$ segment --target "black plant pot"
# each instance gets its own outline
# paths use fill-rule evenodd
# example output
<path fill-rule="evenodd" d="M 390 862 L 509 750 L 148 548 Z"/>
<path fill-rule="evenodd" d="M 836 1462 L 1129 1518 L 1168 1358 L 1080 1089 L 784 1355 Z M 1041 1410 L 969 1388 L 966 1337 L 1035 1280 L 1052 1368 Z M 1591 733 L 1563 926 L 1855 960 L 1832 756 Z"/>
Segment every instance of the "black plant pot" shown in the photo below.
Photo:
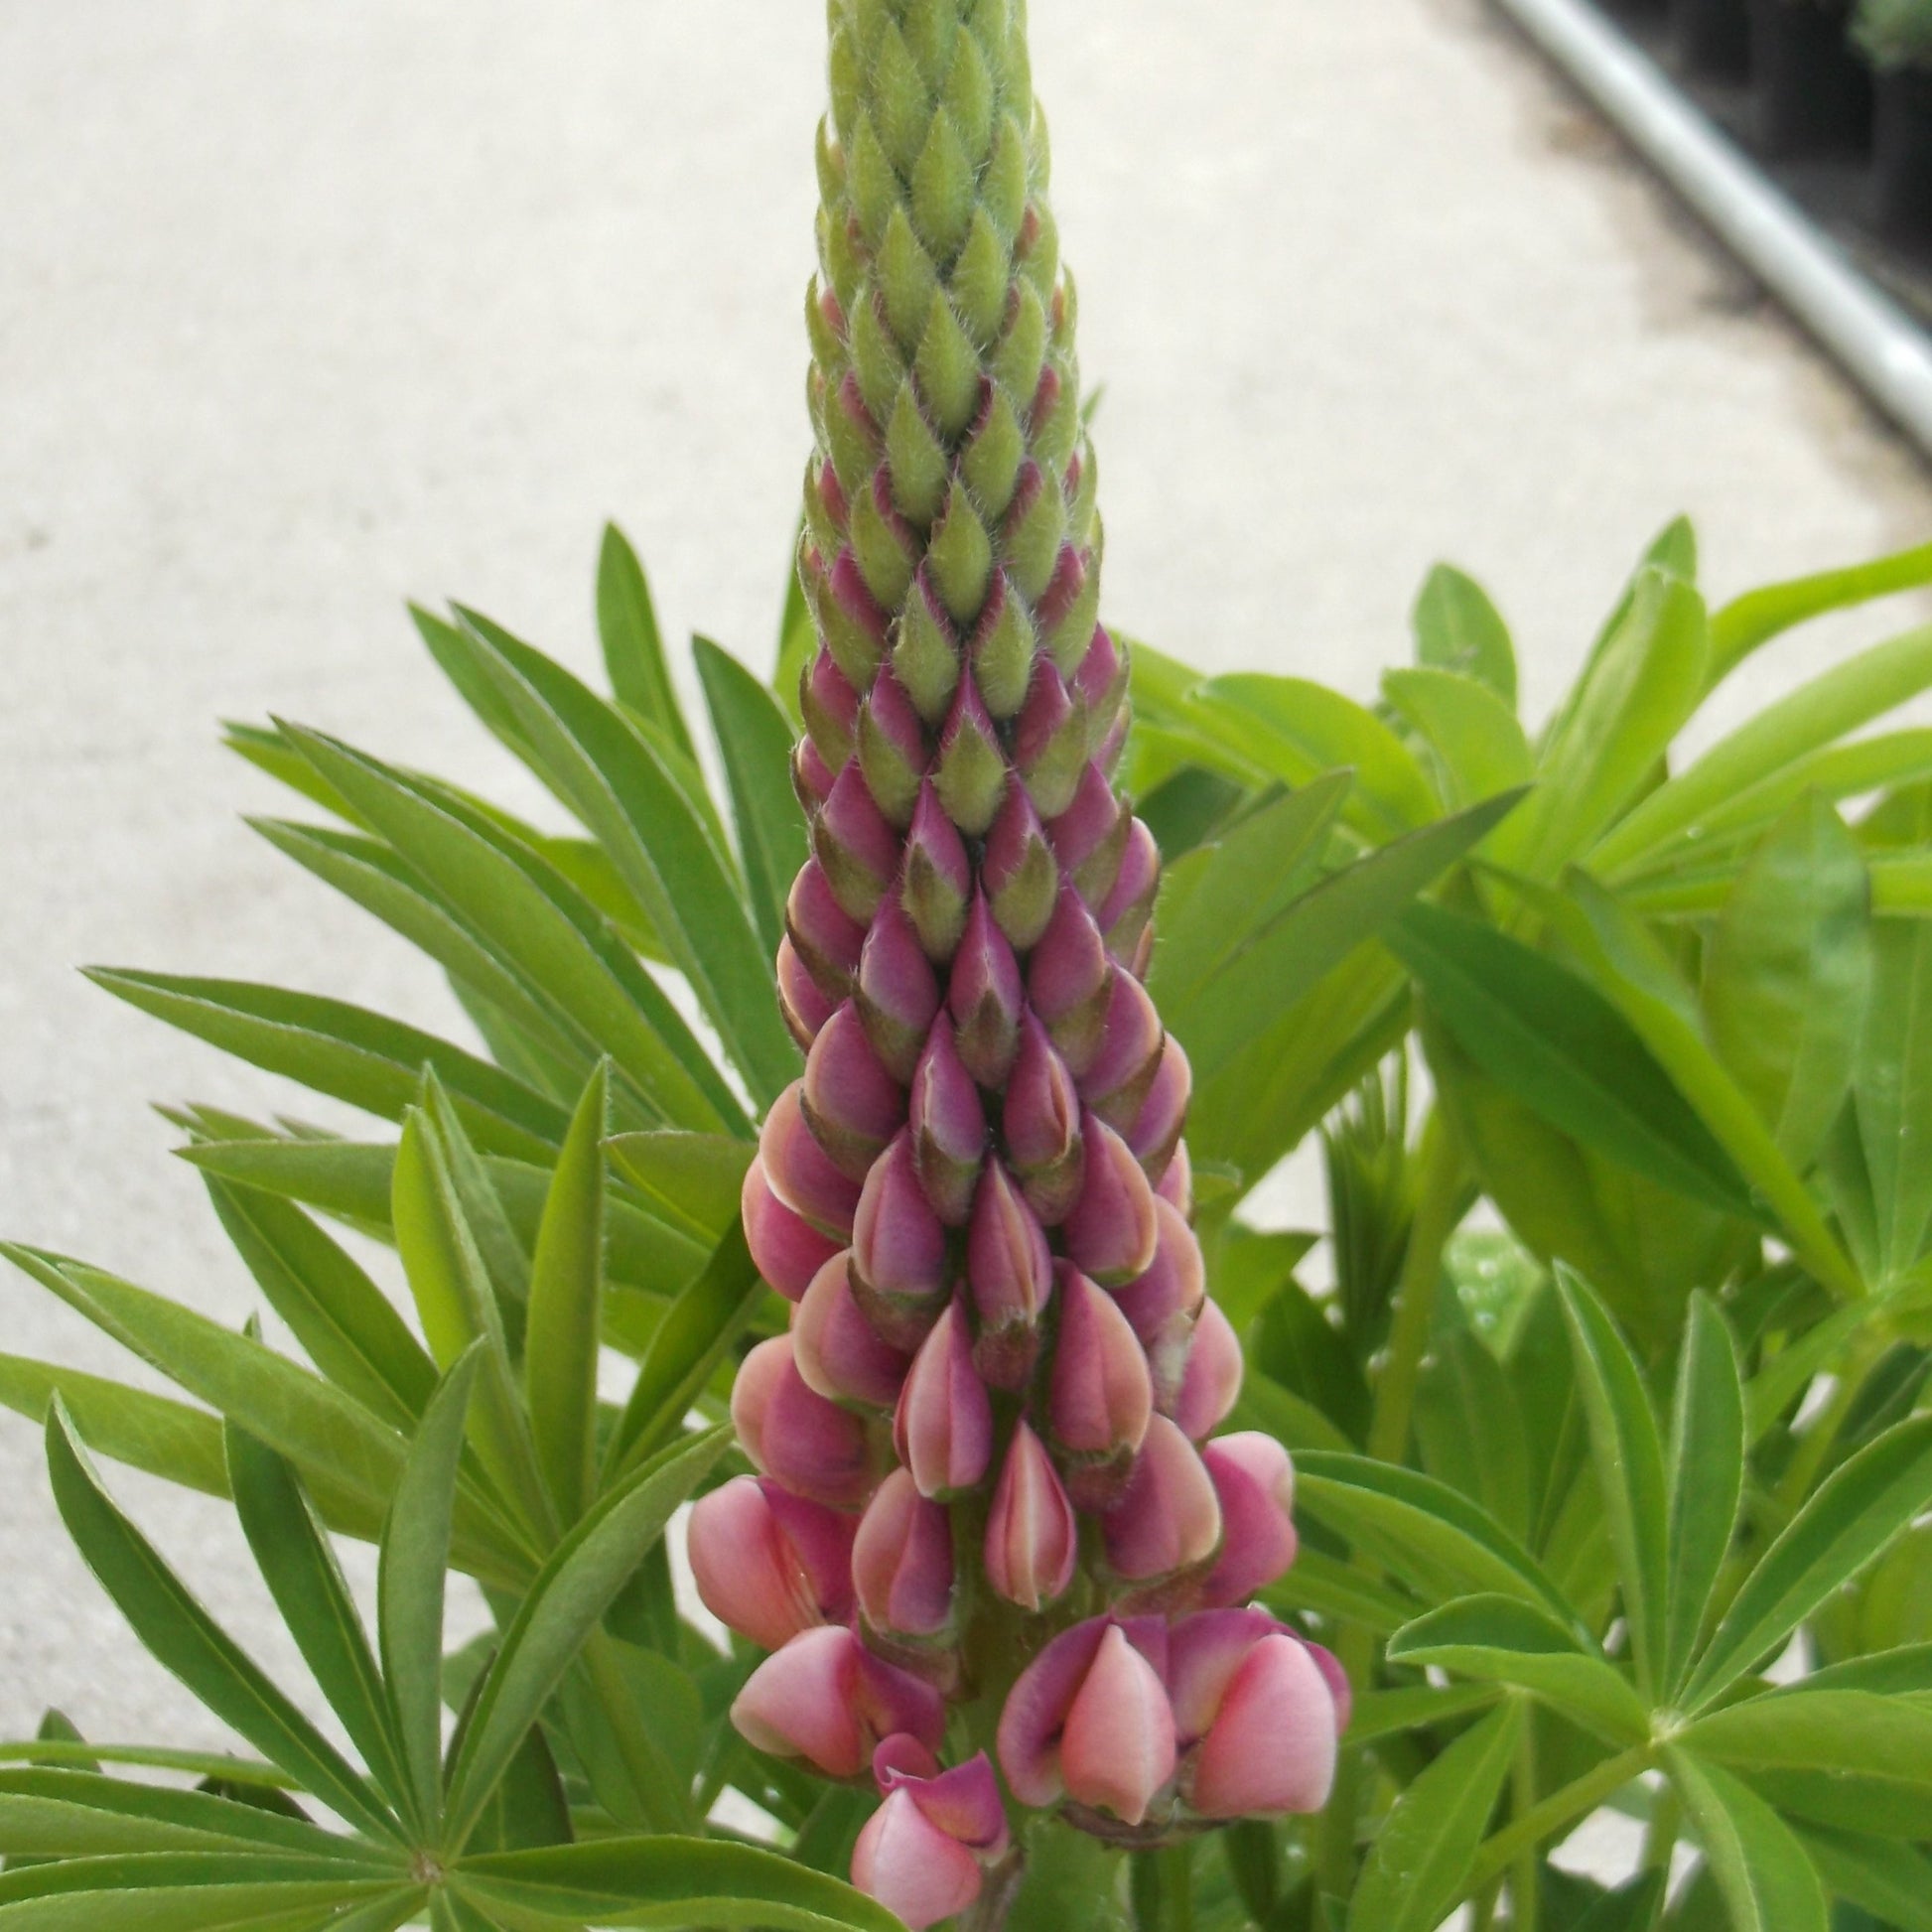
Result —
<path fill-rule="evenodd" d="M 1818 4 L 1816 0 L 1752 0 L 1750 64 L 1755 89 L 1758 140 L 1767 155 L 1780 158 L 1831 150 L 1862 149 L 1869 139 L 1872 113 L 1872 76 L 1850 43 L 1848 11 L 1843 6 Z"/>
<path fill-rule="evenodd" d="M 1882 72 L 1876 78 L 1873 148 L 1874 219 L 1882 232 L 1896 240 L 1932 245 L 1932 69 L 1913 67 Z"/>
<path fill-rule="evenodd" d="M 1672 32 L 1680 56 L 1691 72 L 1741 79 L 1749 73 L 1750 20 L 1748 0 L 1672 0 Z"/>

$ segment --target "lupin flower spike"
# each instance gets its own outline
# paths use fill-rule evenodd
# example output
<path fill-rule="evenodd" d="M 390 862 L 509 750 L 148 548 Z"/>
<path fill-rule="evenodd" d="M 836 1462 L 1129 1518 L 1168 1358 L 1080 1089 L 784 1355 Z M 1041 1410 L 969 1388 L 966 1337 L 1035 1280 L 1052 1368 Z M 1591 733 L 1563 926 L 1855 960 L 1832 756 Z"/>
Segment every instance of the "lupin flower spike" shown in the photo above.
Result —
<path fill-rule="evenodd" d="M 1293 1559 L 1292 1468 L 1281 1447 L 1253 1433 L 1215 1437 L 1240 1393 L 1240 1338 L 1207 1298 L 1183 1135 L 1192 1076 L 1146 986 L 1161 859 L 1112 779 L 1126 728 L 1127 659 L 1099 620 L 1100 546 L 1093 477 L 1020 0 L 831 0 L 833 109 L 821 137 L 820 276 L 809 303 L 814 433 L 798 572 L 819 644 L 801 679 L 794 783 L 810 822 L 810 856 L 790 892 L 777 976 L 785 1022 L 807 1055 L 803 1074 L 771 1107 L 742 1195 L 747 1239 L 762 1275 L 793 1305 L 790 1331 L 750 1351 L 732 1409 L 757 1476 L 725 1485 L 693 1514 L 692 1563 L 705 1598 L 736 1631 L 775 1651 L 748 1680 L 733 1715 L 752 1744 L 849 1781 L 871 1772 L 884 1800 L 858 1837 L 853 1876 L 917 1930 L 975 1906 L 998 1865 L 991 1925 L 1025 1855 L 985 1756 L 941 1767 L 946 1702 L 990 1699 L 954 1734 L 992 1733 L 1013 1801 L 1106 1838 L 1143 1845 L 1219 1818 L 1304 1808 L 1325 1791 L 1342 1687 L 1321 1655 L 1246 1601 Z"/>

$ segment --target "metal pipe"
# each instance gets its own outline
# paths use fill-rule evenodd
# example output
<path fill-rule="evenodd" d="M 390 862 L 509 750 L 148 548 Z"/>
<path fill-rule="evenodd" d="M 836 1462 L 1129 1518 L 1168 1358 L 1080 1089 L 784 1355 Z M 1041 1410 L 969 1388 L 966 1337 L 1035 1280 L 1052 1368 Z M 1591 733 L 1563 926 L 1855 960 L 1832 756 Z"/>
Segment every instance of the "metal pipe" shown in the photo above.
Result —
<path fill-rule="evenodd" d="M 1653 64 L 1583 0 L 1493 0 L 1593 103 L 1632 146 L 1926 456 L 1932 459 L 1932 346 L 1918 327 L 1884 295 L 1665 79 Z"/>

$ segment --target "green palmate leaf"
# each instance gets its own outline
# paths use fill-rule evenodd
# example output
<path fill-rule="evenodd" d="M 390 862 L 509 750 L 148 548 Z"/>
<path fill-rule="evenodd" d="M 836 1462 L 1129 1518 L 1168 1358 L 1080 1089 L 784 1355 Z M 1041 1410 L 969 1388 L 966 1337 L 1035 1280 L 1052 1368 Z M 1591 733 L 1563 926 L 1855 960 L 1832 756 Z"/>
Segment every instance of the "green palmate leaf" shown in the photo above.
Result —
<path fill-rule="evenodd" d="M 1854 1690 L 1800 1688 L 1736 1704 L 1700 1720 L 1681 1735 L 1682 1744 L 1707 1759 L 1726 1764 L 1786 1810 L 1850 1829 L 1902 1838 L 1932 1839 L 1932 1708 L 1907 1698 Z"/>
<path fill-rule="evenodd" d="M 206 1184 L 223 1226 L 269 1303 L 322 1373 L 383 1421 L 404 1431 L 413 1425 L 435 1383 L 436 1368 L 385 1296 L 351 1257 L 294 1206 L 261 1190 L 230 1185 L 209 1174 Z"/>
<path fill-rule="evenodd" d="M 568 1062 L 609 1052 L 654 1117 L 685 1127 L 743 1126 L 743 1115 L 700 1044 L 661 990 L 611 930 L 609 921 L 542 856 L 449 794 L 322 735 L 286 727 L 292 743 L 356 803 L 498 971 L 487 976 L 456 954 L 442 961 Z"/>
<path fill-rule="evenodd" d="M 511 1221 L 487 1165 L 478 1154 L 433 1069 L 425 1069 L 421 1100 L 446 1169 L 455 1206 L 483 1267 L 489 1299 L 511 1356 L 520 1351 L 530 1293 L 530 1250 Z"/>
<path fill-rule="evenodd" d="M 1502 792 L 1523 788 L 1532 780 L 1534 759 L 1529 743 L 1508 704 L 1487 684 L 1447 671 L 1426 668 L 1385 672 L 1382 686 L 1388 702 L 1431 749 L 1441 775 L 1444 799 L 1451 808 L 1467 806 Z M 1496 842 L 1508 854 L 1510 832 L 1502 832 Z"/>
<path fill-rule="evenodd" d="M 291 1854 L 172 1852 L 60 1862 L 0 1875 L 0 1926 L 11 1932 L 311 1932 L 322 1928 L 398 1924 L 425 1894 L 394 1875 L 362 1875 L 335 1861 Z M 385 1919 L 350 1918 L 385 1898 L 397 1900 L 395 1917 Z"/>
<path fill-rule="evenodd" d="M 1426 1468 L 1479 1501 L 1502 1526 L 1521 1539 L 1529 1536 L 1533 1468 L 1523 1417 L 1505 1369 L 1490 1348 L 1467 1329 L 1455 1329 L 1439 1344 L 1418 1388 L 1414 1422 Z"/>
<path fill-rule="evenodd" d="M 1439 562 L 1426 579 L 1412 615 L 1418 664 L 1478 681 L 1513 710 L 1517 697 L 1517 668 L 1509 629 L 1481 585 L 1455 567 Z"/>
<path fill-rule="evenodd" d="M 555 1103 L 489 1064 L 435 1036 L 342 1002 L 240 982 L 94 969 L 87 976 L 116 996 L 252 1063 L 388 1120 L 397 1120 L 414 1098 L 423 1066 L 435 1066 L 480 1147 L 529 1160 L 545 1160 L 561 1139 L 568 1118 Z"/>
<path fill-rule="evenodd" d="M 1526 869 L 1538 878 L 1554 877 L 1573 858 L 1589 847 L 1637 797 L 1702 694 L 1710 648 L 1704 603 L 1689 580 L 1654 566 L 1640 570 L 1621 616 L 1614 621 L 1543 748 L 1538 769 L 1545 782 L 1526 812 L 1534 833 L 1525 835 Z"/>
<path fill-rule="evenodd" d="M 1875 1269 L 1888 1281 L 1904 1273 L 1921 1256 L 1932 1222 L 1932 929 L 1925 922 L 1885 920 L 1875 927 L 1870 1022 L 1862 1040 L 1855 1076 L 1852 1115 L 1863 1187 L 1869 1201 L 1868 1240 Z M 1842 1156 L 1829 1164 L 1837 1181 L 1844 1175 Z"/>
<path fill-rule="evenodd" d="M 228 1463 L 236 1510 L 253 1555 L 288 1629 L 316 1681 L 379 1789 L 407 1818 L 413 1813 L 413 1796 L 380 1674 L 357 1611 L 332 1548 L 289 1462 L 231 1424 L 225 1432 Z"/>
<path fill-rule="evenodd" d="M 1345 767 L 1354 770 L 1355 781 L 1343 808 L 1343 818 L 1366 837 L 1382 843 L 1424 826 L 1435 816 L 1435 798 L 1421 767 L 1399 738 L 1371 713 L 1329 688 L 1302 679 L 1259 673 L 1236 673 L 1199 683 L 1186 697 L 1183 714 L 1188 723 L 1259 777 L 1300 788 L 1319 776 Z"/>
<path fill-rule="evenodd" d="M 207 1793 L 179 1790 L 106 1777 L 97 1772 L 53 1768 L 0 1770 L 0 1850 L 9 1858 L 82 1858 L 169 1851 L 264 1849 L 340 1859 L 352 1869 L 394 1869 L 401 1861 L 396 1853 L 326 1832 L 305 1821 Z"/>
<path fill-rule="evenodd" d="M 1832 1891 L 1899 1932 L 1932 1932 L 1932 1859 L 1906 1846 L 1811 1826 L 1799 1834 L 1811 1862 Z"/>
<path fill-rule="evenodd" d="M 1704 1709 L 1783 1642 L 1797 1626 L 1888 1545 L 1932 1502 L 1932 1413 L 1896 1425 L 1842 1464 L 1813 1495 L 1764 1556 L 1731 1602 L 1682 1695 L 1688 1709 Z"/>
<path fill-rule="evenodd" d="M 225 1498 L 227 1483 L 219 1421 L 201 1410 L 103 1378 L 18 1356 L 0 1355 L 0 1404 L 38 1425 L 43 1423 L 57 1394 L 66 1402 L 81 1434 L 97 1453 L 194 1490 Z"/>
<path fill-rule="evenodd" d="M 1705 955 L 1703 1004 L 1714 1048 L 1769 1128 L 1785 1159 L 1801 1172 L 1816 1156 L 1850 1089 L 1871 982 L 1870 890 L 1863 853 L 1827 803 L 1814 795 L 1799 800 L 1760 842 L 1713 931 Z"/>
<path fill-rule="evenodd" d="M 1692 1662 L 1718 1577 L 1728 1554 L 1742 1494 L 1746 1444 L 1744 1402 L 1734 1349 L 1726 1322 L 1709 1296 L 1693 1295 L 1679 1367 L 1671 1445 L 1665 1647 L 1658 1689 L 1667 1694 L 1681 1686 Z"/>
<path fill-rule="evenodd" d="M 468 638 L 474 654 L 512 710 L 545 769 L 614 858 L 760 1104 L 767 1103 L 796 1073 L 799 1055 L 777 1013 L 772 970 L 726 861 L 668 765 L 643 734 L 559 667 L 498 632 L 486 639 L 472 626 Z"/>
<path fill-rule="evenodd" d="M 524 1379 L 530 1430 L 538 1461 L 559 1519 L 567 1525 L 583 1513 L 594 1485 L 597 1385 L 605 1231 L 605 1173 L 603 1142 L 607 1129 L 608 1085 L 601 1066 L 582 1098 L 560 1156 L 539 1231 L 532 1272 Z"/>
<path fill-rule="evenodd" d="M 124 1764 L 148 1769 L 183 1773 L 222 1787 L 251 1788 L 266 1792 L 284 1792 L 294 1789 L 297 1781 L 279 1767 L 220 1753 L 186 1751 L 143 1745 L 105 1744 L 92 1740 L 65 1742 L 42 1735 L 35 1739 L 0 1742 L 0 1762 L 99 1772 L 104 1764 Z"/>
<path fill-rule="evenodd" d="M 450 1770 L 446 1811 L 453 1840 L 460 1843 L 559 1681 L 676 1508 L 689 1497 L 730 1444 L 730 1431 L 717 1430 L 669 1448 L 607 1493 L 561 1542 L 526 1594 L 480 1689 L 468 1726 Z"/>
<path fill-rule="evenodd" d="M 1197 1081 L 1204 1083 L 1266 1033 L 1283 1009 L 1302 999 L 1366 941 L 1385 934 L 1416 897 L 1478 842 L 1516 803 L 1515 795 L 1505 795 L 1414 832 L 1327 879 L 1301 897 L 1202 985 L 1189 1031 L 1175 1033 L 1187 1049 Z"/>
<path fill-rule="evenodd" d="M 541 1547 L 554 1523 L 538 1467 L 493 1290 L 469 1223 L 456 1196 L 448 1149 L 425 1112 L 407 1115 L 395 1165 L 391 1210 L 398 1249 L 431 1352 L 447 1371 L 479 1340 L 484 1345 L 472 1433 L 478 1456 L 496 1494 Z"/>
<path fill-rule="evenodd" d="M 1447 1725 L 1493 1708 L 1504 1694 L 1497 1686 L 1482 1683 L 1445 1686 L 1415 1686 L 1397 1690 L 1362 1693 L 1354 1699 L 1347 1734 L 1351 1744 L 1369 1742 L 1375 1739 L 1433 1725 Z"/>
<path fill-rule="evenodd" d="M 1677 1192 L 1739 1216 L 1752 1213 L 1749 1195 L 1732 1162 L 1677 1089 L 1626 1019 L 1587 981 L 1483 922 L 1434 906 L 1418 904 L 1405 914 L 1389 937 L 1392 948 L 1415 977 L 1435 1014 L 1462 1053 L 1496 1085 L 1581 1144 Z"/>
<path fill-rule="evenodd" d="M 1665 1658 L 1668 1579 L 1667 1488 L 1662 1445 L 1640 1366 L 1595 1293 L 1571 1271 L 1559 1265 L 1556 1282 L 1570 1329 L 1578 1386 L 1587 1416 L 1600 1493 L 1606 1509 L 1639 1685 L 1652 1694 L 1662 1689 Z"/>
<path fill-rule="evenodd" d="M 1567 1619 L 1573 1612 L 1527 1551 L 1473 1502 L 1426 1474 L 1351 1454 L 1314 1450 L 1297 1454 L 1297 1492 L 1300 1505 L 1437 1602 L 1467 1594 L 1499 1593 L 1542 1606 Z"/>
<path fill-rule="evenodd" d="M 1828 1914 L 1823 1888 L 1798 1840 L 1766 1803 L 1730 1774 L 1701 1760 L 1690 1751 L 1674 1747 L 1666 1753 L 1670 1775 L 1693 1823 L 1736 1932 L 1827 1932 Z"/>
<path fill-rule="evenodd" d="M 1149 984 L 1166 1020 L 1178 1031 L 1216 974 L 1230 965 L 1311 884 L 1351 778 L 1342 771 L 1315 778 L 1300 790 L 1271 797 L 1235 824 L 1217 844 L 1194 851 L 1165 869 L 1156 920 L 1161 936 Z"/>
<path fill-rule="evenodd" d="M 1639 1875 L 1596 1901 L 1569 1928 L 1569 1932 L 1652 1932 L 1667 1889 L 1668 1874 L 1661 1870 L 1652 1870 Z"/>
<path fill-rule="evenodd" d="M 739 855 L 759 936 L 767 953 L 775 953 L 785 930 L 784 909 L 790 884 L 808 857 L 804 818 L 788 776 L 793 730 L 781 707 L 750 671 L 709 639 L 698 637 L 692 646 L 731 794 Z"/>
<path fill-rule="evenodd" d="M 350 825 L 361 826 L 362 822 L 351 806 L 293 750 L 277 728 L 224 719 L 221 729 L 224 747 L 293 791 Z"/>
<path fill-rule="evenodd" d="M 741 1223 L 734 1221 L 709 1264 L 667 1312 L 644 1359 L 621 1418 L 606 1452 L 607 1481 L 623 1475 L 653 1454 L 680 1429 L 688 1410 L 744 1329 L 765 1291 L 750 1254 Z"/>
<path fill-rule="evenodd" d="M 427 1826 L 439 1816 L 441 1800 L 441 1697 L 446 1584 L 452 1517 L 468 1413 L 485 1345 L 479 1341 L 455 1364 L 428 1405 L 397 1482 L 379 1545 L 377 1624 L 386 1688 L 385 1709 L 405 1766 L 416 1817 Z"/>
<path fill-rule="evenodd" d="M 855 1932 L 901 1932 L 898 1920 L 886 1908 L 843 1882 L 766 1850 L 717 1842 L 667 1837 L 630 1839 L 466 1859 L 457 1870 L 460 1891 L 491 1909 L 514 1911 L 517 1926 L 773 1926 L 813 1932 L 852 1927 Z"/>
<path fill-rule="evenodd" d="M 1814 618 L 1932 582 L 1932 545 L 1919 545 L 1861 566 L 1820 573 L 1754 590 L 1731 601 L 1713 616 L 1710 684 L 1716 684 L 1761 644 Z"/>
<path fill-rule="evenodd" d="M 145 1646 L 217 1717 L 352 1824 L 382 1840 L 399 1841 L 399 1829 L 368 1784 L 212 1620 L 107 1495 L 72 1433 L 69 1419 L 57 1403 L 47 1422 L 47 1452 L 57 1506 L 81 1555 Z"/>
<path fill-rule="evenodd" d="M 1458 1900 L 1484 1832 L 1514 1758 L 1522 1722 L 1522 1706 L 1513 1699 L 1460 1736 L 1405 1790 L 1377 1834 L 1349 1907 L 1347 1932 L 1434 1932 Z"/>
<path fill-rule="evenodd" d="M 710 1253 L 738 1215 L 744 1178 L 756 1151 L 749 1143 L 723 1136 L 656 1132 L 614 1136 L 606 1147 L 621 1177 L 637 1190 L 651 1211 L 701 1245 L 704 1254 Z"/>
<path fill-rule="evenodd" d="M 1932 1695 L 1932 1641 L 1904 1645 L 1822 1667 L 1802 1680 L 1805 1690 L 1858 1690 L 1879 1695 Z"/>
<path fill-rule="evenodd" d="M 1640 1741 L 1649 1735 L 1649 1709 L 1631 1686 L 1575 1628 L 1521 1598 L 1491 1594 L 1460 1599 L 1408 1624 L 1388 1642 L 1389 1662 L 1444 1669 L 1458 1675 L 1523 1689 L 1618 1744 Z"/>
<path fill-rule="evenodd" d="M 633 548 L 616 524 L 606 524 L 600 556 L 597 583 L 597 617 L 605 663 L 614 693 L 621 702 L 666 732 L 688 758 L 695 754 L 675 693 L 645 574 Z"/>
<path fill-rule="evenodd" d="M 1845 661 L 1760 712 L 1684 771 L 1644 799 L 1597 845 L 1591 857 L 1592 868 L 1605 878 L 1628 866 L 1774 772 L 1914 697 L 1932 681 L 1932 625 L 1907 632 Z"/>
<path fill-rule="evenodd" d="M 1751 1380 L 1746 1389 L 1746 1422 L 1748 1441 L 1754 1448 L 1833 1360 L 1839 1359 L 1847 1343 L 1881 1311 L 1881 1305 L 1867 1301 L 1841 1308 L 1780 1348 Z"/>
<path fill-rule="evenodd" d="M 1367 1574 L 1362 1568 L 1304 1547 L 1289 1575 L 1263 1592 L 1264 1600 L 1277 1611 L 1308 1611 L 1333 1620 L 1356 1624 L 1380 1636 L 1389 1634 L 1413 1618 L 1420 1606 L 1416 1598 Z"/>

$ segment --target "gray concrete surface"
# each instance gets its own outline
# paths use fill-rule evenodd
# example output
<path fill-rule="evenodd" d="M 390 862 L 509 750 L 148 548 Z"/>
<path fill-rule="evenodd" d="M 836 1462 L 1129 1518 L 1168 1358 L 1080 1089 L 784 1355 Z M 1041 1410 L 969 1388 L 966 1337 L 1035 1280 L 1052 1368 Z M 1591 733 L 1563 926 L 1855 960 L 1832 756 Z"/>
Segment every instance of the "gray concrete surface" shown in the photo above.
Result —
<path fill-rule="evenodd" d="M 207 1098 L 261 1109 L 270 1084 L 89 991 L 72 969 L 93 960 L 268 977 L 448 1023 L 435 976 L 249 837 L 235 813 L 275 805 L 272 790 L 214 748 L 216 716 L 285 713 L 485 784 L 505 773 L 414 644 L 400 600 L 460 594 L 580 663 L 590 660 L 589 579 L 600 518 L 624 520 L 651 564 L 668 621 L 767 653 L 805 442 L 802 332 L 823 12 L 804 0 L 193 0 L 0 4 L 0 1229 L 87 1256 L 239 1321 L 251 1298 L 147 1099 Z M 1730 587 L 1924 537 L 1932 510 L 1924 474 L 1472 0 L 1034 1 L 1038 80 L 1054 119 L 1060 223 L 1081 284 L 1086 372 L 1108 386 L 1099 431 L 1115 618 L 1202 665 L 1298 668 L 1361 693 L 1402 653 L 1413 586 L 1445 554 L 1485 576 L 1518 625 L 1533 713 L 1559 691 L 1630 558 L 1671 511 L 1700 516 L 1713 581 Z M 211 1725 L 131 1646 L 58 1533 L 30 1428 L 0 1419 L 0 1734 L 18 1734 L 56 1700 L 97 1736 L 212 1737 Z M 288 1662 L 218 1511 L 131 1479 L 119 1489 L 264 1657 Z M 25 1282 L 0 1283 L 4 1345 L 101 1367 L 115 1353 Z M 1731 704 L 1782 686 L 1834 645 L 1830 634 L 1765 662 Z"/>

